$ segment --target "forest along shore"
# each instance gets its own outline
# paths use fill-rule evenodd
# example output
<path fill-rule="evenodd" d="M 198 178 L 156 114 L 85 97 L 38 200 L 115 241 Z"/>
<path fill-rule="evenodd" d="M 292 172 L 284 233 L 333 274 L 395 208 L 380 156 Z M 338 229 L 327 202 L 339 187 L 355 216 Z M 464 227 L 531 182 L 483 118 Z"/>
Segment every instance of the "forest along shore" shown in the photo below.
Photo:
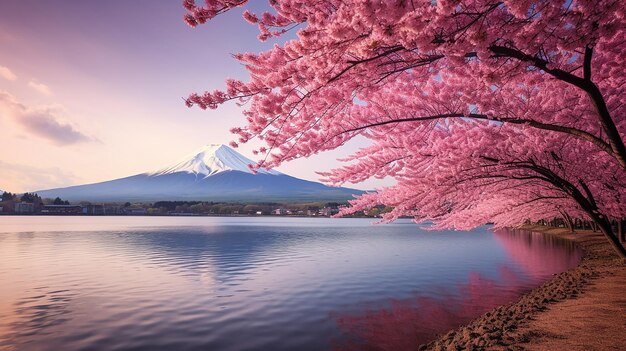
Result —
<path fill-rule="evenodd" d="M 589 231 L 577 231 L 573 233 L 567 229 L 538 226 L 524 226 L 523 229 L 552 234 L 575 242 L 585 251 L 579 267 L 556 275 L 553 279 L 522 296 L 518 301 L 498 307 L 465 325 L 447 333 L 432 342 L 419 346 L 419 350 L 623 350 L 626 340 L 626 263 L 618 257 L 606 239 L 602 234 Z"/>

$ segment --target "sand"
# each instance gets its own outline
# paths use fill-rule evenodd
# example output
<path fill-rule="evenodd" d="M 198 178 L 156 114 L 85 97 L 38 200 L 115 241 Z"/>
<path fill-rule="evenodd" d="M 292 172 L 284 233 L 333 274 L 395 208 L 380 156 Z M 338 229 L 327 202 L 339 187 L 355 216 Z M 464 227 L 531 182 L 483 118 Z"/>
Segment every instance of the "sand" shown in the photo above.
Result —
<path fill-rule="evenodd" d="M 585 252 L 579 267 L 557 275 L 550 281 L 534 289 L 511 304 L 500 306 L 465 325 L 444 335 L 429 343 L 419 346 L 418 350 L 626 350 L 626 265 L 613 251 L 608 242 L 601 234 L 588 231 L 569 232 L 565 229 L 536 226 L 524 228 L 556 235 L 575 241 Z"/>

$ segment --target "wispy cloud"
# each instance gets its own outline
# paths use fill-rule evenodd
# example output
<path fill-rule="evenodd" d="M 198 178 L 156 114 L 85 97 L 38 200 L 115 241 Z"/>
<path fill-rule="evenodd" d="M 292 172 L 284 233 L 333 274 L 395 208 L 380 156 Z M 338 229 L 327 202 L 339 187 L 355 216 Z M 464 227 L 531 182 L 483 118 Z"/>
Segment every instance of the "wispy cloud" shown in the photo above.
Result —
<path fill-rule="evenodd" d="M 9 93 L 0 91 L 0 112 L 6 115 L 30 133 L 50 141 L 58 145 L 66 145 L 84 142 L 94 141 L 95 140 L 75 128 L 76 127 L 68 123 L 61 121 L 59 117 L 60 109 L 52 107 L 30 107 L 23 104 L 18 101 Z"/>
<path fill-rule="evenodd" d="M 50 88 L 46 85 L 33 79 L 29 81 L 28 86 L 33 89 L 47 96 L 51 96 L 52 92 Z"/>
<path fill-rule="evenodd" d="M 17 77 L 9 68 L 4 66 L 0 66 L 0 77 L 11 81 L 15 81 L 17 78 Z"/>
<path fill-rule="evenodd" d="M 0 188 L 5 191 L 18 192 L 32 191 L 60 187 L 76 184 L 79 180 L 71 173 L 55 167 L 51 168 L 43 168 L 5 162 L 0 160 Z"/>

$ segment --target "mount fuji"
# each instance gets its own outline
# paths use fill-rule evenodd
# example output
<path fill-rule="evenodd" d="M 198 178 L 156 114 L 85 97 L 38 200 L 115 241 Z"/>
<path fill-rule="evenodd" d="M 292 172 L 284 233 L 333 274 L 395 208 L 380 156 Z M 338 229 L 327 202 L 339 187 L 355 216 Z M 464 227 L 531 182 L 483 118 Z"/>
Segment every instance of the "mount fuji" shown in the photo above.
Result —
<path fill-rule="evenodd" d="M 52 198 L 59 197 L 65 200 L 76 201 L 105 201 L 112 202 L 178 200 L 263 202 L 282 201 L 342 201 L 351 199 L 353 194 L 363 194 L 361 190 L 339 187 L 332 187 L 319 183 L 300 179 L 272 170 L 259 169 L 256 174 L 247 166 L 255 163 L 226 145 L 213 144 L 208 145 L 170 166 L 155 171 L 98 183 L 36 191 L 42 198 Z"/>

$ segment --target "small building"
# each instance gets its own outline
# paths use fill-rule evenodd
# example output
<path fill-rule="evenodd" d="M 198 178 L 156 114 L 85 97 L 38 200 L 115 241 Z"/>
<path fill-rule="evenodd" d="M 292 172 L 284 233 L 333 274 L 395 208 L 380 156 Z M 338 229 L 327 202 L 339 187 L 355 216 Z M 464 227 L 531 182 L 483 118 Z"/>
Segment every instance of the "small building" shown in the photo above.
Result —
<path fill-rule="evenodd" d="M 103 215 L 104 213 L 104 206 L 102 205 L 93 205 L 89 204 L 91 205 L 83 205 L 82 208 L 82 212 L 83 214 L 96 215 Z"/>
<path fill-rule="evenodd" d="M 34 203 L 24 202 L 18 202 L 16 203 L 15 204 L 15 213 L 19 213 L 23 214 L 30 213 L 34 213 Z"/>
<path fill-rule="evenodd" d="M 82 212 L 82 207 L 78 205 L 44 205 L 43 210 L 42 208 L 42 213 L 53 214 L 81 214 Z"/>
<path fill-rule="evenodd" d="M 288 211 L 284 208 L 277 208 L 272 211 L 272 214 L 277 215 L 286 215 Z"/>

